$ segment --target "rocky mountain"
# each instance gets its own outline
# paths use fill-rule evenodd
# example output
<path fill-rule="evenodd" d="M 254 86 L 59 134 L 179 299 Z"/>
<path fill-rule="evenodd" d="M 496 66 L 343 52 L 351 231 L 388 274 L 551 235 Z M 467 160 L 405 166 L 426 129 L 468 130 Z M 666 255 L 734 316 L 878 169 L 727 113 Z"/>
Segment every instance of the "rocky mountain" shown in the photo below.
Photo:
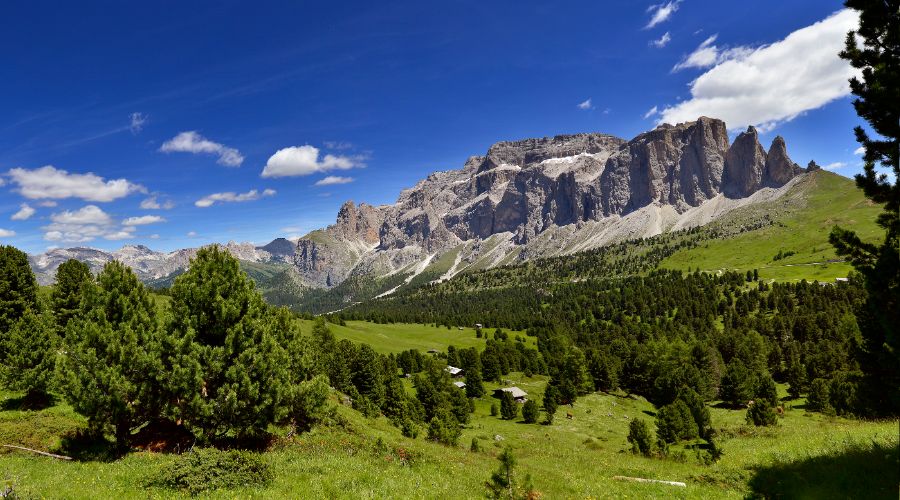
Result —
<path fill-rule="evenodd" d="M 460 169 L 436 172 L 400 194 L 395 204 L 378 206 L 348 201 L 339 209 L 335 224 L 312 232 L 295 242 L 280 238 L 262 247 L 231 242 L 223 246 L 245 263 L 282 265 L 272 278 L 304 293 L 338 290 L 346 302 L 389 293 L 407 283 L 445 279 L 464 271 L 496 266 L 543 256 L 563 255 L 622 241 L 706 224 L 740 207 L 780 197 L 804 172 L 818 168 L 813 161 L 805 170 L 789 159 L 784 138 L 776 137 L 767 150 L 760 144 L 757 131 L 751 126 L 730 144 L 725 122 L 703 116 L 696 121 L 671 125 L 665 124 L 628 140 L 597 132 L 495 143 L 483 156 L 471 156 Z M 144 281 L 165 282 L 188 266 L 196 248 L 160 254 L 142 246 L 127 246 L 112 254 L 86 248 L 58 249 L 31 258 L 42 284 L 51 280 L 57 266 L 70 257 L 86 261 L 96 270 L 111 258 L 128 263 Z"/>
<path fill-rule="evenodd" d="M 751 126 L 730 145 L 725 122 L 703 116 L 696 121 L 674 125 L 665 124 L 627 141 L 607 134 L 580 134 L 498 143 L 490 147 L 485 155 L 472 157 L 460 169 L 434 173 L 401 194 L 395 204 L 376 207 L 348 202 L 341 207 L 335 224 L 299 239 L 294 261 L 307 286 L 333 288 L 351 276 L 387 277 L 400 273 L 413 277 L 429 270 L 435 278 L 447 278 L 467 268 L 489 267 L 534 257 L 563 254 L 593 248 L 613 242 L 705 224 L 738 207 L 777 197 L 803 170 L 789 158 L 783 138 L 775 137 L 767 152 L 759 142 L 757 131 Z"/>

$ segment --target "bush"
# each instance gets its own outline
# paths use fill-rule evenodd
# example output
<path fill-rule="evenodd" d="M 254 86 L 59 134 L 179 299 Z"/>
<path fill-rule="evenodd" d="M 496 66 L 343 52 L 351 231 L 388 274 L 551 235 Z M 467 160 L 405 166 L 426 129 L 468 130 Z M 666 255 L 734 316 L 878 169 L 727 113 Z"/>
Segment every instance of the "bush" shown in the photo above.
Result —
<path fill-rule="evenodd" d="M 497 404 L 496 403 L 492 403 L 490 409 L 490 415 L 493 416 L 498 416 L 499 412 L 499 409 Z"/>
<path fill-rule="evenodd" d="M 821 378 L 816 378 L 810 383 L 807 395 L 807 408 L 816 411 L 828 411 L 831 409 L 830 402 L 830 389 L 828 381 Z"/>
<path fill-rule="evenodd" d="M 462 431 L 456 418 L 450 410 L 444 407 L 439 407 L 435 414 L 429 423 L 428 432 L 428 439 L 434 441 L 450 446 L 456 446 Z"/>
<path fill-rule="evenodd" d="M 538 414 L 539 412 L 537 404 L 532 400 L 527 400 L 522 409 L 522 415 L 525 423 L 536 423 L 538 418 Z"/>
<path fill-rule="evenodd" d="M 644 420 L 638 419 L 633 419 L 629 425 L 629 433 L 627 438 L 628 442 L 632 444 L 632 450 L 635 454 L 639 453 L 645 456 L 650 456 L 652 452 L 653 437 L 648 425 Z"/>
<path fill-rule="evenodd" d="M 660 440 L 666 443 L 674 443 L 682 439 L 690 439 L 698 436 L 698 428 L 689 408 L 682 400 L 678 399 L 674 403 L 662 407 L 657 414 L 657 435 Z"/>
<path fill-rule="evenodd" d="M 773 407 L 766 398 L 757 400 L 747 409 L 746 419 L 747 423 L 751 423 L 756 426 L 771 426 L 776 424 L 777 420 L 777 415 Z"/>
<path fill-rule="evenodd" d="M 197 449 L 182 455 L 173 462 L 161 468 L 148 479 L 147 485 L 184 491 L 190 494 L 195 495 L 208 490 L 223 489 L 255 485 L 264 485 L 270 482 L 274 476 L 269 465 L 260 454 L 239 450 L 223 451 L 212 449 Z"/>

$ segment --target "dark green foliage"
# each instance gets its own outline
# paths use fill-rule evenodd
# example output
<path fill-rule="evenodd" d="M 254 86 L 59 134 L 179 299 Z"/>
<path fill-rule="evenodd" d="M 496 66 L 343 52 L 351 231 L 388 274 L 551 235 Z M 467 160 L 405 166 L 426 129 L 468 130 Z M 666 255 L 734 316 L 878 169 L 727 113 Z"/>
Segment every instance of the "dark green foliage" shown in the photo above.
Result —
<path fill-rule="evenodd" d="M 732 407 L 740 407 L 744 405 L 753 398 L 757 388 L 757 377 L 748 369 L 743 364 L 738 362 L 729 364 L 722 379 L 720 389 L 720 398 L 727 404 Z"/>
<path fill-rule="evenodd" d="M 499 408 L 497 404 L 496 403 L 492 403 L 490 409 L 490 415 L 493 416 L 498 416 L 499 414 Z"/>
<path fill-rule="evenodd" d="M 27 310 L 34 310 L 38 309 L 37 283 L 29 265 L 27 255 L 19 250 L 11 246 L 0 245 L 0 335 L 4 334 L 24 315 Z"/>
<path fill-rule="evenodd" d="M 471 441 L 470 447 L 470 451 L 474 453 L 477 453 L 481 451 L 480 445 L 477 437 L 473 437 Z"/>
<path fill-rule="evenodd" d="M 295 388 L 291 410 L 292 417 L 300 429 L 307 430 L 328 417 L 330 413 L 330 408 L 328 401 L 330 390 L 327 379 L 324 375 L 318 375 L 310 380 L 300 382 Z"/>
<path fill-rule="evenodd" d="M 774 381 L 768 373 L 762 373 L 757 378 L 757 387 L 753 397 L 754 401 L 764 400 L 772 407 L 777 406 L 778 404 L 777 389 Z"/>
<path fill-rule="evenodd" d="M 698 429 L 694 419 L 689 408 L 682 400 L 678 399 L 674 403 L 664 406 L 658 411 L 656 419 L 657 435 L 658 439 L 666 443 L 674 443 L 680 440 L 696 438 L 698 435 Z"/>
<path fill-rule="evenodd" d="M 81 302 L 85 294 L 85 289 L 95 281 L 89 267 L 85 264 L 74 259 L 70 259 L 59 266 L 56 272 L 55 283 L 52 289 L 50 299 L 51 307 L 59 333 L 64 336 L 66 325 L 81 311 Z"/>
<path fill-rule="evenodd" d="M 5 335 L 0 336 L 0 352 L 4 355 L 0 366 L 0 381 L 6 388 L 26 392 L 25 399 L 36 402 L 47 399 L 54 371 L 57 344 L 55 330 L 48 316 L 30 308 L 12 327 Z"/>
<path fill-rule="evenodd" d="M 864 119 L 879 137 L 870 137 L 864 128 L 857 126 L 854 131 L 857 139 L 864 149 L 864 173 L 856 175 L 856 183 L 872 201 L 883 204 L 884 208 L 876 223 L 886 231 L 882 244 L 865 243 L 853 232 L 837 227 L 832 230 L 830 240 L 839 255 L 846 257 L 863 276 L 868 297 L 857 313 L 863 342 L 857 356 L 863 376 L 856 404 L 860 413 L 871 415 L 900 415 L 900 339 L 897 326 L 900 322 L 900 175 L 900 76 L 898 60 L 900 52 L 900 26 L 896 3 L 870 0 L 846 0 L 845 5 L 860 12 L 859 30 L 847 34 L 845 49 L 840 55 L 861 71 L 862 78 L 850 78 L 851 91 L 857 97 L 853 103 L 858 115 Z M 893 181 L 884 171 L 892 171 Z"/>
<path fill-rule="evenodd" d="M 679 394 L 677 399 L 683 402 L 689 410 L 698 431 L 698 436 L 704 439 L 709 439 L 712 433 L 712 424 L 709 410 L 697 392 L 690 388 L 686 388 Z"/>
<path fill-rule="evenodd" d="M 558 407 L 558 392 L 555 387 L 548 385 L 543 396 L 542 405 L 545 411 L 545 423 L 548 425 L 552 424 L 555 413 Z"/>
<path fill-rule="evenodd" d="M 477 367 L 472 367 L 465 370 L 465 384 L 466 382 L 465 390 L 466 396 L 470 398 L 480 398 L 486 393 L 483 385 L 480 368 L 476 366 Z"/>
<path fill-rule="evenodd" d="M 830 401 L 830 389 L 828 381 L 820 378 L 814 380 L 809 384 L 809 388 L 807 396 L 807 408 L 811 410 L 826 412 L 831 410 Z"/>
<path fill-rule="evenodd" d="M 529 399 L 524 404 L 522 408 L 522 415 L 525 423 L 536 423 L 539 415 L 539 411 L 537 403 L 533 400 Z"/>
<path fill-rule="evenodd" d="M 450 446 L 456 446 L 462 431 L 456 418 L 447 406 L 441 406 L 436 410 L 434 415 L 430 420 L 428 426 L 428 439 L 434 441 Z"/>
<path fill-rule="evenodd" d="M 639 454 L 649 457 L 652 453 L 653 447 L 653 437 L 652 432 L 647 424 L 644 420 L 635 418 L 629 423 L 629 433 L 627 437 L 628 442 L 632 444 L 632 453 Z"/>
<path fill-rule="evenodd" d="M 508 420 L 514 420 L 518 415 L 519 409 L 518 404 L 513 397 L 512 394 L 506 391 L 502 391 L 500 399 L 500 414 L 503 419 Z"/>
<path fill-rule="evenodd" d="M 147 481 L 148 486 L 184 491 L 193 496 L 209 490 L 226 489 L 241 487 L 266 485 L 275 477 L 269 465 L 261 454 L 238 450 L 220 451 L 215 449 L 199 448 L 184 454 L 152 474 Z"/>
<path fill-rule="evenodd" d="M 290 386 L 289 361 L 286 351 L 279 343 L 269 309 L 234 257 L 217 247 L 205 247 L 198 252 L 188 271 L 177 278 L 171 289 L 172 301 L 172 316 L 167 327 L 168 336 L 163 361 L 169 368 L 166 382 L 176 416 L 201 439 L 207 441 L 228 436 L 253 438 L 265 434 L 269 425 L 284 418 L 290 410 Z"/>
<path fill-rule="evenodd" d="M 160 384 L 163 377 L 160 362 L 160 346 L 156 308 L 147 291 L 130 269 L 116 260 L 107 264 L 99 275 L 96 284 L 87 285 L 81 311 L 68 323 L 63 352 L 57 363 L 58 384 L 66 399 L 76 411 L 86 416 L 92 429 L 98 433 L 108 426 L 113 427 L 119 447 L 125 445 L 132 429 L 162 414 Z"/>
<path fill-rule="evenodd" d="M 755 426 L 771 426 L 777 424 L 777 415 L 775 410 L 769 400 L 763 398 L 755 401 L 747 408 L 746 419 L 747 423 L 751 423 Z"/>

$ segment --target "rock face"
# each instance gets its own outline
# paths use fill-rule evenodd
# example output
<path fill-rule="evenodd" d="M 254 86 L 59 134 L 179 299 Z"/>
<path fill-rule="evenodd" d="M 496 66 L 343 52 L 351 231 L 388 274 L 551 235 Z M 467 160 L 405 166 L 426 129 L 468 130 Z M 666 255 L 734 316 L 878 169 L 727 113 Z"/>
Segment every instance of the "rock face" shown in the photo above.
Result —
<path fill-rule="evenodd" d="M 352 276 L 414 275 L 422 272 L 433 262 L 455 260 L 450 268 L 438 270 L 445 278 L 470 266 L 495 266 L 527 258 L 576 252 L 614 242 L 707 223 L 734 207 L 758 198 L 761 190 L 774 191 L 804 171 L 788 157 L 784 139 L 776 136 L 767 153 L 759 143 L 757 131 L 751 126 L 730 145 L 725 123 L 720 120 L 703 117 L 694 122 L 660 126 L 628 141 L 607 134 L 587 133 L 495 143 L 483 156 L 470 156 L 461 169 L 436 172 L 400 194 L 395 205 L 374 206 L 348 201 L 342 205 L 332 226 L 311 232 L 294 243 L 280 238 L 262 247 L 231 242 L 223 247 L 240 259 L 255 262 L 292 263 L 303 287 L 332 288 Z M 59 264 L 72 257 L 90 262 L 95 271 L 114 258 L 130 264 L 142 279 L 157 279 L 186 268 L 197 249 L 160 253 L 141 246 L 128 246 L 112 254 L 92 249 L 59 249 L 32 258 L 32 265 L 43 282 L 48 283 Z M 437 258 L 452 249 L 455 259 Z"/>
<path fill-rule="evenodd" d="M 784 140 L 777 136 L 767 153 L 759 143 L 757 131 L 751 126 L 730 145 L 725 122 L 704 116 L 694 122 L 660 126 L 629 141 L 605 134 L 589 133 L 495 143 L 484 156 L 469 157 L 462 169 L 436 172 L 400 194 L 396 204 L 376 207 L 348 202 L 341 207 L 335 224 L 298 240 L 295 262 L 305 281 L 313 286 L 334 286 L 353 273 L 383 275 L 401 271 L 412 272 L 414 263 L 424 262 L 453 248 L 466 248 L 468 261 L 476 261 L 483 252 L 497 247 L 480 243 L 499 238 L 506 254 L 523 245 L 521 255 L 540 256 L 548 238 L 577 239 L 582 227 L 599 227 L 628 218 L 630 226 L 607 229 L 608 237 L 595 237 L 577 248 L 584 249 L 610 241 L 619 235 L 649 235 L 652 228 L 634 228 L 634 224 L 658 225 L 718 197 L 745 198 L 764 188 L 779 188 L 803 171 L 788 158 Z"/>

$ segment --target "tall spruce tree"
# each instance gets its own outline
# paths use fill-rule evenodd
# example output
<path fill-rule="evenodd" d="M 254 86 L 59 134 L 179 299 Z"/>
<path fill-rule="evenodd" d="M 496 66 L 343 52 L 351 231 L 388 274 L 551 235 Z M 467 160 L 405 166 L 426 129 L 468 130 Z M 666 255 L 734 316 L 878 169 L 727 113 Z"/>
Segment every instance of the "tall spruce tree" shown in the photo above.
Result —
<path fill-rule="evenodd" d="M 144 286 L 127 266 L 115 261 L 107 264 L 99 275 L 96 284 L 87 285 L 81 311 L 67 326 L 63 352 L 57 363 L 58 384 L 66 399 L 76 411 L 86 416 L 93 431 L 99 433 L 112 426 L 118 445 L 125 446 L 132 429 L 160 414 L 159 381 L 161 377 L 158 350 L 156 307 Z"/>
<path fill-rule="evenodd" d="M 167 380 L 175 415 L 202 440 L 208 441 L 226 437 L 251 438 L 263 436 L 269 424 L 284 419 L 290 408 L 290 385 L 289 364 L 285 349 L 280 345 L 268 308 L 250 280 L 240 268 L 238 261 L 226 251 L 214 246 L 201 249 L 192 261 L 188 271 L 177 278 L 171 289 L 172 301 L 172 316 L 167 327 L 170 344 L 164 353 L 164 362 L 172 367 Z"/>
<path fill-rule="evenodd" d="M 863 147 L 864 173 L 856 175 L 856 183 L 872 201 L 883 204 L 884 209 L 876 221 L 886 232 L 882 244 L 863 242 L 854 232 L 837 227 L 832 230 L 830 240 L 839 255 L 847 257 L 864 278 L 868 296 L 865 306 L 857 314 L 864 342 L 858 358 L 863 377 L 858 396 L 860 413 L 874 415 L 900 415 L 900 339 L 897 326 L 900 322 L 900 188 L 897 183 L 900 178 L 900 4 L 895 0 L 847 0 L 844 5 L 858 11 L 860 16 L 859 28 L 847 34 L 845 48 L 839 55 L 861 71 L 861 78 L 850 78 L 851 91 L 856 97 L 853 104 L 856 111 L 879 137 L 872 137 L 859 125 L 854 130 L 857 140 Z M 893 172 L 893 181 L 883 172 L 879 168 Z"/>
<path fill-rule="evenodd" d="M 38 309 L 37 283 L 28 261 L 27 255 L 14 247 L 3 245 L 0 249 L 0 336 L 4 335 L 29 309 L 33 310 Z"/>
<path fill-rule="evenodd" d="M 93 275 L 87 265 L 75 259 L 71 259 L 58 266 L 55 276 L 55 283 L 51 291 L 50 302 L 58 332 L 63 335 L 68 322 L 78 314 L 86 287 L 93 282 Z"/>
<path fill-rule="evenodd" d="M 48 316 L 36 310 L 28 309 L 25 313 L 2 338 L 0 349 L 4 354 L 0 366 L 0 379 L 5 387 L 25 393 L 25 401 L 30 405 L 40 406 L 48 402 L 56 354 L 56 336 L 52 323 L 48 320 Z"/>

